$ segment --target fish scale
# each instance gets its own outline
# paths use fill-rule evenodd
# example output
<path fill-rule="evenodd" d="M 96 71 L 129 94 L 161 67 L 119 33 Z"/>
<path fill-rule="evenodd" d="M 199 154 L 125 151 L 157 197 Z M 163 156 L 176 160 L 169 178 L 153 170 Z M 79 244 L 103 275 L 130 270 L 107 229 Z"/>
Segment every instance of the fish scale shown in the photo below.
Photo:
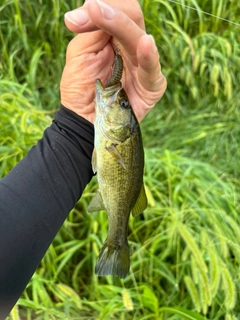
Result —
<path fill-rule="evenodd" d="M 112 239 L 118 232 L 119 225 L 123 225 L 123 229 L 127 231 L 127 227 L 129 215 L 121 215 L 125 211 L 130 213 L 139 195 L 142 181 L 141 177 L 143 174 L 141 168 L 143 168 L 143 159 L 140 159 L 140 154 L 138 164 L 136 169 L 134 161 L 136 153 L 140 150 L 133 149 L 133 145 L 139 143 L 137 134 L 136 134 L 128 140 L 126 144 L 127 148 L 121 146 L 120 151 L 123 159 L 127 165 L 126 169 L 125 169 L 119 165 L 116 166 L 116 162 L 108 152 L 103 155 L 105 166 L 97 172 L 100 176 L 104 176 L 104 184 L 101 188 L 101 192 L 105 195 L 104 198 L 108 199 L 104 205 L 107 211 L 112 213 L 109 216 L 109 237 L 114 245 L 119 239 Z M 134 157 L 129 156 L 129 143 L 133 153 Z M 115 223 L 117 216 L 122 220 L 121 223 Z M 138 171 L 139 175 L 132 174 L 131 170 Z M 105 176 L 105 172 L 111 172 L 111 175 Z M 126 202 L 126 198 L 130 198 L 128 202 Z M 134 185 L 137 187 L 132 187 Z M 125 173 L 129 172 L 129 174 Z"/>
<path fill-rule="evenodd" d="M 98 186 L 98 190 L 88 207 L 88 212 L 93 212 L 103 210 L 107 210 L 109 226 L 107 238 L 104 243 L 99 255 L 95 269 L 95 273 L 100 276 L 113 275 L 123 278 L 127 276 L 130 266 L 130 257 L 127 236 L 128 221 L 131 211 L 133 216 L 141 213 L 147 207 L 147 200 L 143 183 L 144 155 L 140 127 L 129 101 L 120 81 L 119 72 L 123 73 L 118 64 L 114 69 L 111 79 L 111 86 L 104 87 L 99 79 L 96 80 L 96 91 L 95 106 L 96 114 L 94 126 L 95 130 L 94 145 L 92 160 L 93 171 L 97 172 Z"/>

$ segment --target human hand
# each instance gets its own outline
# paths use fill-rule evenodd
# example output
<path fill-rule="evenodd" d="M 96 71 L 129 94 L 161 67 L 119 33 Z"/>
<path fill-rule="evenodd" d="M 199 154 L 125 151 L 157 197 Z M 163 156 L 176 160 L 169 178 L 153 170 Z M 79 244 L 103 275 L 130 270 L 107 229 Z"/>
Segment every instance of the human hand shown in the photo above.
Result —
<path fill-rule="evenodd" d="M 68 28 L 73 32 L 79 33 L 70 43 L 67 50 L 66 64 L 61 81 L 61 100 L 63 105 L 93 123 L 95 115 L 94 99 L 95 93 L 95 81 L 98 77 L 105 84 L 111 73 L 111 69 L 114 59 L 114 49 L 120 43 L 120 51 L 124 61 L 124 71 L 122 81 L 123 86 L 127 94 L 133 109 L 140 122 L 162 96 L 166 89 L 166 80 L 161 71 L 157 49 L 152 36 L 147 35 L 145 31 L 144 22 L 140 6 L 136 0 L 121 1 L 113 0 L 106 0 L 105 2 L 93 0 L 87 0 L 82 8 L 68 12 L 65 16 L 65 22 Z M 111 3 L 112 7 L 106 6 L 106 3 Z"/>

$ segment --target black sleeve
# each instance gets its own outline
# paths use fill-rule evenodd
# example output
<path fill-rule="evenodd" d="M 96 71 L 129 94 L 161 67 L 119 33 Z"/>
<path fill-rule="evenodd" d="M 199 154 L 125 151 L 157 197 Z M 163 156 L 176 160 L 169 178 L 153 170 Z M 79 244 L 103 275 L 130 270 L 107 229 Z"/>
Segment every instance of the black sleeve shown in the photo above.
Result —
<path fill-rule="evenodd" d="M 0 182 L 0 320 L 4 319 L 9 313 L 21 294 L 68 214 L 80 197 L 86 185 L 92 177 L 91 157 L 93 149 L 94 133 L 93 125 L 73 112 L 61 106 L 50 127 L 45 130 L 43 137 L 28 153 L 25 158 L 12 169 Z"/>

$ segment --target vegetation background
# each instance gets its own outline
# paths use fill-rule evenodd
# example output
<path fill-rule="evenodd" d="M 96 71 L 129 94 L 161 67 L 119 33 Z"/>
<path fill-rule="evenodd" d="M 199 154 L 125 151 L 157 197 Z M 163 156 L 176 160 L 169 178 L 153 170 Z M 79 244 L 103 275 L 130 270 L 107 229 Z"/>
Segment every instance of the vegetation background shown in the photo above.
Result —
<path fill-rule="evenodd" d="M 111 277 L 99 278 L 94 275 L 94 268 L 100 247 L 107 234 L 107 224 L 106 213 L 86 214 L 86 208 L 96 189 L 96 179 L 88 185 L 81 199 L 65 222 L 11 314 L 9 319 L 168 319 L 220 319 L 229 320 L 240 319 L 240 281 L 240 231 L 239 218 L 240 184 L 239 148 L 240 126 L 240 27 L 238 23 L 240 15 L 240 2 L 236 0 L 141 0 L 147 31 L 155 37 L 161 56 L 162 69 L 168 80 L 168 88 L 165 96 L 141 124 L 146 155 L 145 180 L 150 207 L 141 216 L 129 221 L 129 239 L 132 249 L 130 275 L 123 281 Z M 59 83 L 65 60 L 65 52 L 68 42 L 74 36 L 66 30 L 63 21 L 64 13 L 81 5 L 83 1 L 73 0 L 1 0 L 0 9 L 0 177 L 4 176 L 41 137 L 44 130 L 50 123 L 59 104 Z"/>

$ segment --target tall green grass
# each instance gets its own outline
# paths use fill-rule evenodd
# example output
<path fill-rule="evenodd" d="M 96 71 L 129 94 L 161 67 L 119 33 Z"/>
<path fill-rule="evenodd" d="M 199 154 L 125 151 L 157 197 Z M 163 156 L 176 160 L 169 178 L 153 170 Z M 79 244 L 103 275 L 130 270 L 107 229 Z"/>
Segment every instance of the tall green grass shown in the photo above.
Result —
<path fill-rule="evenodd" d="M 86 214 L 86 208 L 97 188 L 95 177 L 87 187 L 80 201 L 70 213 L 10 316 L 9 319 L 170 319 L 214 319 L 237 320 L 240 314 L 239 293 L 240 289 L 239 274 L 240 257 L 239 180 L 239 143 L 240 129 L 239 125 L 240 41 L 239 27 L 213 16 L 217 16 L 238 23 L 240 15 L 239 1 L 159 0 L 155 1 L 141 0 L 148 33 L 153 33 L 160 51 L 162 67 L 168 81 L 168 88 L 164 97 L 141 124 L 146 154 L 145 181 L 149 205 L 143 215 L 129 221 L 129 240 L 132 249 L 130 274 L 124 281 L 111 277 L 99 278 L 94 275 L 94 268 L 99 251 L 107 233 L 107 217 L 105 212 Z M 0 6 L 1 17 L 0 42 L 0 177 L 4 176 L 42 135 L 43 131 L 51 122 L 52 117 L 59 104 L 59 83 L 65 59 L 66 46 L 72 36 L 64 27 L 63 16 L 66 11 L 81 5 L 82 1 L 5 1 Z"/>

